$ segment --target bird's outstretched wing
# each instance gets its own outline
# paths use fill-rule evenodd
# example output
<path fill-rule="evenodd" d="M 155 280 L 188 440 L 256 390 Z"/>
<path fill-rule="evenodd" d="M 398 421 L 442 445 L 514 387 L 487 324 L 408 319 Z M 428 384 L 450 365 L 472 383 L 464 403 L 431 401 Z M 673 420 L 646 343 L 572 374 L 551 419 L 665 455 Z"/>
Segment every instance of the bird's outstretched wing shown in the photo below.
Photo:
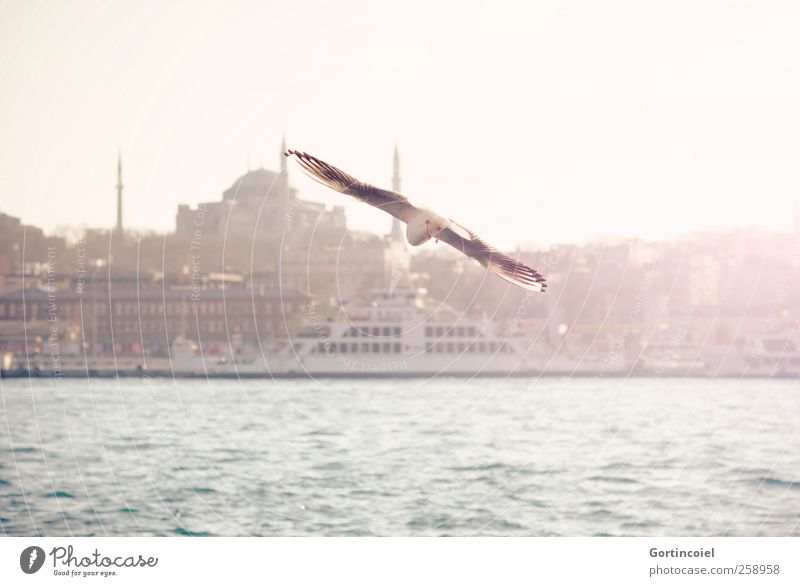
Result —
<path fill-rule="evenodd" d="M 468 256 L 476 260 L 483 266 L 492 271 L 505 280 L 528 290 L 544 292 L 547 287 L 546 279 L 536 270 L 499 251 L 484 241 L 473 232 L 453 222 L 460 230 L 457 232 L 450 227 L 446 227 L 438 233 L 438 238 Z M 466 238 L 459 233 L 462 230 L 470 236 Z"/>
<path fill-rule="evenodd" d="M 386 212 L 405 222 L 419 209 L 409 202 L 407 198 L 396 192 L 382 189 L 360 181 L 341 170 L 307 153 L 293 150 L 288 150 L 284 155 L 290 158 L 294 158 L 308 175 L 320 183 L 334 190 L 351 196 Z"/>
<path fill-rule="evenodd" d="M 482 240 L 474 233 L 453 221 L 443 219 L 426 208 L 412 204 L 407 198 L 393 191 L 381 189 L 358 180 L 341 170 L 304 152 L 289 150 L 284 155 L 295 159 L 309 176 L 329 188 L 351 196 L 386 212 L 407 223 L 420 214 L 429 214 L 439 222 L 444 222 L 436 236 L 489 269 L 505 280 L 531 291 L 544 291 L 547 285 L 543 276 L 535 270 L 499 251 Z"/>

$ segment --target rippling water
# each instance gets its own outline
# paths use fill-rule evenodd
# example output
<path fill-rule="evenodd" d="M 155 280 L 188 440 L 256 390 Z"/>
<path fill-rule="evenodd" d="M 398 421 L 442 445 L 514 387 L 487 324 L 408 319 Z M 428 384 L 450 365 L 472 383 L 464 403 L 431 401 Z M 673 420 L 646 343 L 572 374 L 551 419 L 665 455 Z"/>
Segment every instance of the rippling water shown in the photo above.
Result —
<path fill-rule="evenodd" d="M 451 379 L 386 381 L 146 381 L 129 379 L 80 381 L 0 381 L 0 525 L 5 534 L 79 535 L 800 535 L 800 386 L 796 381 L 628 380 L 468 380 Z"/>

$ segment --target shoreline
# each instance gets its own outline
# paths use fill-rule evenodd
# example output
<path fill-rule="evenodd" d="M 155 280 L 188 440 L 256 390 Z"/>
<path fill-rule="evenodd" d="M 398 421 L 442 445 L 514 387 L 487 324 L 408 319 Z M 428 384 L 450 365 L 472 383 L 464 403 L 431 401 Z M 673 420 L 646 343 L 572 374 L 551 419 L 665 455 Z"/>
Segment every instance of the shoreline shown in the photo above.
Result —
<path fill-rule="evenodd" d="M 582 372 L 538 372 L 534 371 L 506 372 L 493 371 L 470 373 L 462 373 L 402 372 L 398 373 L 378 372 L 343 373 L 331 372 L 312 373 L 302 372 L 284 372 L 280 373 L 258 372 L 224 372 L 175 372 L 167 370 L 102 370 L 92 369 L 80 371 L 62 371 L 58 374 L 51 371 L 41 371 L 22 369 L 0 370 L 0 380 L 29 378 L 44 379 L 131 378 L 214 379 L 355 379 L 408 379 L 431 378 L 534 378 L 627 379 L 631 378 L 644 379 L 653 378 L 714 380 L 718 379 L 733 380 L 741 379 L 758 380 L 798 380 L 798 375 L 789 373 L 776 373 L 772 375 L 754 374 L 730 374 L 710 375 L 679 373 L 658 373 L 643 371 L 605 373 L 601 376 L 596 373 Z"/>

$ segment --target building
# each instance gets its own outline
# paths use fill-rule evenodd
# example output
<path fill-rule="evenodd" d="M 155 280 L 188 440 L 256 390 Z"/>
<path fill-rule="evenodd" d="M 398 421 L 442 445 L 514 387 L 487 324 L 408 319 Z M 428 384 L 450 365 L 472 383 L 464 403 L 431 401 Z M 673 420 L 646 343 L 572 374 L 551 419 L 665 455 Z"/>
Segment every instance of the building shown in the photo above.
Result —
<path fill-rule="evenodd" d="M 408 284 L 410 256 L 401 221 L 393 217 L 390 232 L 383 236 L 355 231 L 333 234 L 325 233 L 325 223 L 319 219 L 312 221 L 292 217 L 290 245 L 281 254 L 278 283 L 282 286 L 290 286 L 314 297 L 329 297 L 335 300 L 351 300 L 368 296 L 374 288 L 392 288 Z M 394 150 L 392 188 L 396 191 L 400 191 L 400 164 L 398 150 Z M 319 209 L 320 214 L 332 214 Z"/>
<path fill-rule="evenodd" d="M 334 245 L 317 244 L 305 249 L 297 247 L 287 251 L 282 255 L 278 275 L 279 286 L 296 288 L 310 296 L 340 300 L 351 300 L 367 296 L 375 288 L 384 288 L 390 285 L 392 265 L 392 252 L 385 237 L 361 232 L 349 232 L 340 242 Z"/>
<path fill-rule="evenodd" d="M 0 212 L 0 290 L 6 290 L 25 285 L 23 276 L 32 273 L 38 274 L 46 271 L 54 252 L 62 252 L 66 246 L 63 238 L 45 235 L 42 229 L 34 226 L 23 224 L 19 218 Z"/>
<path fill-rule="evenodd" d="M 339 206 L 328 209 L 325 205 L 300 199 L 295 188 L 290 186 L 283 143 L 280 155 L 280 171 L 276 172 L 263 168 L 252 170 L 235 180 L 231 186 L 223 192 L 221 201 L 202 203 L 193 208 L 187 205 L 179 205 L 176 218 L 176 234 L 199 244 L 205 241 L 214 246 L 220 243 L 233 244 L 233 254 L 249 254 L 248 263 L 252 261 L 254 271 L 275 271 L 281 251 L 288 246 L 302 246 L 309 241 L 311 232 L 328 243 L 342 237 L 346 230 L 346 220 L 343 207 Z"/>
<path fill-rule="evenodd" d="M 163 354 L 178 335 L 191 339 L 206 347 L 225 347 L 232 344 L 257 345 L 288 336 L 302 324 L 308 299 L 295 290 L 255 288 L 245 286 L 206 288 L 179 287 L 165 288 L 151 286 L 142 288 L 130 283 L 100 282 L 89 286 L 81 292 L 75 288 L 64 290 L 33 288 L 0 294 L 0 332 L 4 351 L 37 353 L 50 338 L 62 343 L 84 343 L 88 352 L 95 354 L 110 353 L 143 352 L 155 355 Z"/>

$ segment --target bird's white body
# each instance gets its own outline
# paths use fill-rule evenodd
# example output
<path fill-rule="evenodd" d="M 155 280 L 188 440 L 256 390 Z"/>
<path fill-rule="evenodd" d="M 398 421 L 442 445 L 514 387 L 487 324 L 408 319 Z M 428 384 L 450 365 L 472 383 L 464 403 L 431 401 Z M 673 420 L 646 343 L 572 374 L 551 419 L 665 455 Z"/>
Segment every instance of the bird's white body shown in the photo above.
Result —
<path fill-rule="evenodd" d="M 466 229 L 455 222 L 436 213 L 428 208 L 417 205 L 411 215 L 403 220 L 407 223 L 406 236 L 409 243 L 413 246 L 419 246 L 431 239 L 437 239 L 442 230 L 447 229 L 451 230 L 463 238 L 470 238 L 471 236 Z"/>
<path fill-rule="evenodd" d="M 415 246 L 420 246 L 432 238 L 448 224 L 446 219 L 428 209 L 424 208 L 418 210 L 414 214 L 407 222 L 406 236 L 410 245 Z"/>

